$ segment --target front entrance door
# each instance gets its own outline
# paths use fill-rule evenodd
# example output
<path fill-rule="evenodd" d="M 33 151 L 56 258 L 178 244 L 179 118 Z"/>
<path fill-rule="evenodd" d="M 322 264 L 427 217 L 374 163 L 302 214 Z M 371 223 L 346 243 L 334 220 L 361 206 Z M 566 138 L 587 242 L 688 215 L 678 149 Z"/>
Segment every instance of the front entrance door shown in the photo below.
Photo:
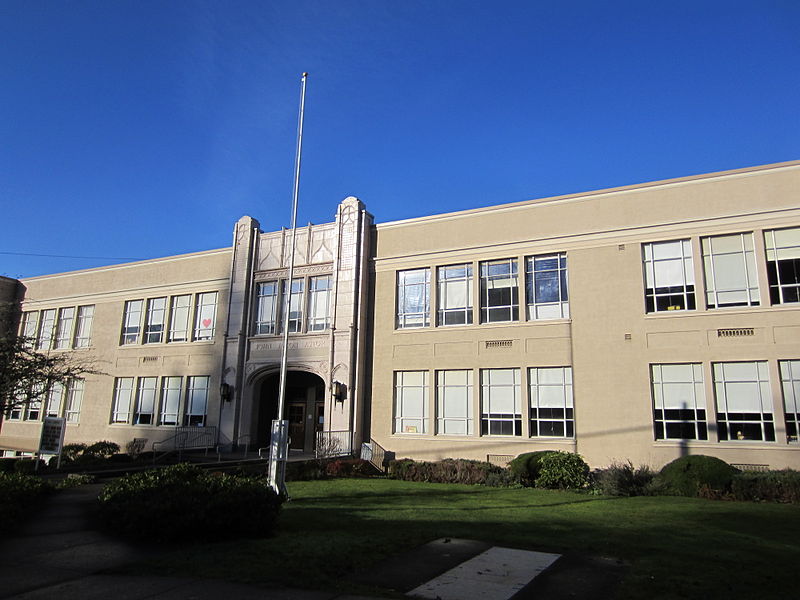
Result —
<path fill-rule="evenodd" d="M 296 449 L 303 450 L 305 445 L 305 418 L 306 408 L 304 403 L 295 402 L 288 405 L 287 416 L 289 423 L 290 449 Z"/>

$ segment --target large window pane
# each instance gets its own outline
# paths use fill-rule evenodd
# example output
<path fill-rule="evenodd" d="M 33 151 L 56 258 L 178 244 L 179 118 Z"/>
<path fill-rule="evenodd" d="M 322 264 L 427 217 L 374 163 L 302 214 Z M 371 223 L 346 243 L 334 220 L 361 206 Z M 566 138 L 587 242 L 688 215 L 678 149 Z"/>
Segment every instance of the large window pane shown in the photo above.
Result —
<path fill-rule="evenodd" d="M 566 252 L 557 254 L 528 257 L 526 261 L 526 291 L 528 316 L 528 320 L 569 318 L 569 308 L 567 282 L 567 263 Z"/>
<path fill-rule="evenodd" d="M 213 338 L 215 329 L 217 294 L 216 292 L 198 293 L 197 298 L 196 315 L 194 335 L 194 340 L 209 340 Z"/>
<path fill-rule="evenodd" d="M 80 379 L 72 379 L 69 384 L 67 394 L 65 413 L 66 422 L 75 423 L 79 422 L 80 411 L 83 398 L 84 388 L 84 380 Z"/>
<path fill-rule="evenodd" d="M 693 259 L 690 240 L 677 240 L 671 241 L 642 244 L 645 279 L 645 290 L 646 312 L 682 310 L 692 310 L 696 308 Z"/>
<path fill-rule="evenodd" d="M 115 383 L 115 391 L 112 415 L 112 423 L 129 423 L 133 396 L 133 385 L 134 379 L 131 377 L 125 377 L 123 378 L 116 378 Z"/>
<path fill-rule="evenodd" d="M 162 377 L 161 398 L 159 416 L 159 425 L 177 426 L 179 422 L 180 403 L 181 397 L 182 377 Z"/>
<path fill-rule="evenodd" d="M 278 281 L 261 282 L 257 285 L 256 334 L 275 334 L 277 331 L 276 322 L 278 294 Z"/>
<path fill-rule="evenodd" d="M 753 237 L 751 233 L 738 234 L 705 238 L 701 240 L 703 251 L 704 269 L 706 284 L 707 308 L 714 308 L 740 306 L 756 306 L 760 302 L 753 246 Z"/>
<path fill-rule="evenodd" d="M 78 306 L 78 312 L 75 339 L 75 348 L 85 348 L 91 346 L 91 333 L 93 321 L 94 305 Z"/>
<path fill-rule="evenodd" d="M 472 317 L 473 303 L 472 266 L 468 264 L 443 267 L 438 269 L 438 315 L 439 325 L 451 325 L 472 324 Z"/>
<path fill-rule="evenodd" d="M 428 371 L 423 371 L 395 372 L 395 433 L 416 433 L 423 434 L 428 433 Z"/>
<path fill-rule="evenodd" d="M 481 263 L 481 319 L 483 323 L 516 321 L 519 317 L 518 300 L 518 280 L 517 261 L 512 259 Z"/>
<path fill-rule="evenodd" d="M 136 408 L 134 419 L 134 423 L 138 425 L 149 425 L 154 423 L 154 417 L 156 402 L 156 395 L 157 377 L 139 377 L 138 384 Z"/>
<path fill-rule="evenodd" d="M 430 268 L 419 269 L 397 272 L 397 328 L 408 328 L 429 326 Z"/>
<path fill-rule="evenodd" d="M 520 392 L 520 374 L 519 369 L 488 369 L 481 371 L 481 435 L 500 435 L 521 436 L 521 421 L 522 423 Z"/>
<path fill-rule="evenodd" d="M 768 375 L 767 362 L 756 362 L 717 363 L 713 365 L 714 381 L 717 406 L 717 425 L 720 440 L 754 440 L 775 441 L 772 401 Z"/>
<path fill-rule="evenodd" d="M 472 416 L 473 406 L 472 371 L 466 370 L 437 371 L 437 433 L 447 435 L 473 435 L 473 420 Z"/>
<path fill-rule="evenodd" d="M 764 231 L 767 263 L 767 270 L 770 292 L 770 300 L 773 305 L 800 302 L 800 228 Z"/>
<path fill-rule="evenodd" d="M 148 299 L 145 331 L 144 338 L 144 343 L 161 343 L 163 339 L 166 314 L 166 297 Z"/>
<path fill-rule="evenodd" d="M 141 322 L 141 316 L 143 305 L 143 300 L 126 301 L 124 312 L 122 338 L 121 342 L 123 345 L 138 344 Z"/>
<path fill-rule="evenodd" d="M 798 443 L 800 430 L 800 360 L 779 361 L 783 394 L 787 440 L 790 443 Z"/>
<path fill-rule="evenodd" d="M 530 436 L 535 437 L 574 437 L 574 419 L 572 381 L 572 367 L 549 367 L 547 368 L 529 368 L 530 404 Z"/>
<path fill-rule="evenodd" d="M 187 382 L 187 394 L 185 424 L 192 426 L 205 426 L 209 386 L 210 377 L 206 376 L 190 376 Z"/>
<path fill-rule="evenodd" d="M 51 349 L 53 341 L 56 313 L 55 309 L 41 311 L 41 322 L 38 334 L 36 347 L 40 350 L 47 350 Z"/>
<path fill-rule="evenodd" d="M 171 304 L 169 342 L 183 342 L 188 341 L 189 337 L 190 310 L 191 306 L 191 295 L 172 296 Z"/>
<path fill-rule="evenodd" d="M 45 417 L 60 417 L 61 415 L 62 402 L 64 395 L 64 386 L 60 383 L 56 382 L 51 387 L 48 393 L 45 411 Z"/>
<path fill-rule="evenodd" d="M 708 439 L 705 395 L 702 364 L 651 364 L 651 375 L 654 416 L 654 430 L 656 439 L 693 439 L 704 440 Z"/>
<path fill-rule="evenodd" d="M 75 307 L 66 307 L 59 310 L 57 328 L 56 327 L 55 346 L 56 349 L 64 349 L 71 348 L 72 344 L 73 327 L 75 318 Z"/>
<path fill-rule="evenodd" d="M 331 290 L 331 277 L 327 275 L 326 276 L 312 277 L 309 284 L 308 313 L 307 331 L 321 331 L 327 329 L 329 325 L 329 310 Z"/>

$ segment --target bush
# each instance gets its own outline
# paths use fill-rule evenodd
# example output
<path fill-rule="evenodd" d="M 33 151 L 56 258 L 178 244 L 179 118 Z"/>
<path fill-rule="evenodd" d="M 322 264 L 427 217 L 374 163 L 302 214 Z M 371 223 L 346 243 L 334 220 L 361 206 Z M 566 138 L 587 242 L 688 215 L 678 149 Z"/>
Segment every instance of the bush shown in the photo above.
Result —
<path fill-rule="evenodd" d="M 72 462 L 84 453 L 87 448 L 87 445 L 83 443 L 71 443 L 63 446 L 62 451 L 62 462 Z"/>
<path fill-rule="evenodd" d="M 325 466 L 325 474 L 329 477 L 369 477 L 377 474 L 377 471 L 373 465 L 367 461 L 362 459 L 334 459 L 327 462 Z"/>
<path fill-rule="evenodd" d="M 556 452 L 551 450 L 540 451 L 525 453 L 518 456 L 509 463 L 508 467 L 511 474 L 515 481 L 527 487 L 533 487 L 539 475 L 541 458 L 547 455 Z"/>
<path fill-rule="evenodd" d="M 536 486 L 551 489 L 577 489 L 586 487 L 588 484 L 589 466 L 579 454 L 561 451 L 554 451 L 546 454 L 539 459 L 539 475 L 535 481 Z"/>
<path fill-rule="evenodd" d="M 660 488 L 666 494 L 696 497 L 700 494 L 701 488 L 705 490 L 704 495 L 716 493 L 724 493 L 730 491 L 732 482 L 735 474 L 739 473 L 738 469 L 717 458 L 703 455 L 692 455 L 679 458 L 665 465 L 653 481 L 656 488 Z"/>
<path fill-rule="evenodd" d="M 505 469 L 487 462 L 463 459 L 446 459 L 435 462 L 417 462 L 410 459 L 402 459 L 389 462 L 388 474 L 390 478 L 408 481 L 442 483 L 480 484 L 485 485 L 508 485 L 509 479 Z"/>
<path fill-rule="evenodd" d="M 95 482 L 95 476 L 87 474 L 70 473 L 62 480 L 55 484 L 55 488 L 59 490 L 72 488 L 81 486 L 82 485 L 90 484 Z"/>
<path fill-rule="evenodd" d="M 17 473 L 31 475 L 39 471 L 44 471 L 46 467 L 46 463 L 43 460 L 35 458 L 21 458 L 14 461 L 14 472 Z"/>
<path fill-rule="evenodd" d="M 649 495 L 650 487 L 654 474 L 649 466 L 644 465 L 637 468 L 628 460 L 623 463 L 613 463 L 609 468 L 601 470 L 595 473 L 594 478 L 595 487 L 602 494 L 614 496 L 636 496 Z"/>
<path fill-rule="evenodd" d="M 83 452 L 83 456 L 88 456 L 107 459 L 120 452 L 120 446 L 114 442 L 106 441 L 98 441 L 85 448 Z"/>
<path fill-rule="evenodd" d="M 286 465 L 285 477 L 286 481 L 303 481 L 323 479 L 326 475 L 325 470 L 325 461 L 319 460 L 310 460 L 308 461 L 288 462 Z"/>
<path fill-rule="evenodd" d="M 18 473 L 12 473 L 0 472 L 0 532 L 10 531 L 21 522 L 22 518 L 35 507 L 38 501 L 51 491 L 51 487 L 40 478 Z"/>
<path fill-rule="evenodd" d="M 786 503 L 800 503 L 800 472 L 789 469 L 779 471 L 759 472 L 743 472 L 735 474 L 732 481 L 730 497 L 735 500 L 750 501 L 766 501 Z"/>
<path fill-rule="evenodd" d="M 100 517 L 109 529 L 128 536 L 158 540 L 201 540 L 208 541 L 239 537 L 264 537 L 272 531 L 282 501 L 269 486 L 265 478 L 248 478 L 207 472 L 197 467 L 185 464 L 123 476 L 107 485 L 100 493 Z"/>

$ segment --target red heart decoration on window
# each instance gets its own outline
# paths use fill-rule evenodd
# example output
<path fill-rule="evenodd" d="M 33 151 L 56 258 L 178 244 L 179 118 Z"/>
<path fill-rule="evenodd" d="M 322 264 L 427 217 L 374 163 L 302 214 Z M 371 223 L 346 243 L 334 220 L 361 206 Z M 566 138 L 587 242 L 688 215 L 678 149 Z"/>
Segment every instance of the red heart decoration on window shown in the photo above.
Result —
<path fill-rule="evenodd" d="M 203 327 L 206 328 L 210 327 L 212 320 L 210 319 L 203 319 L 202 322 Z"/>

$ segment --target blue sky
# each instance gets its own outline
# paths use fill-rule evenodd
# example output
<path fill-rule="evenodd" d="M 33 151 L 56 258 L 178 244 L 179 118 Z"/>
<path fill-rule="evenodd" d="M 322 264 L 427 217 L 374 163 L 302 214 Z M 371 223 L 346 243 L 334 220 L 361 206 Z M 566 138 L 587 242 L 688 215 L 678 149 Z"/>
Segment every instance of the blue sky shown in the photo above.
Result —
<path fill-rule="evenodd" d="M 228 246 L 234 222 L 245 213 L 257 217 L 266 231 L 289 225 L 300 74 L 309 71 L 299 222 L 329 222 L 341 198 L 358 195 L 379 222 L 800 158 L 800 3 L 795 0 L 715 1 L 514 1 L 421 0 L 130 1 L 2 0 L 0 14 L 0 275 L 24 277 Z M 33 254 L 102 258 L 41 257 Z"/>

